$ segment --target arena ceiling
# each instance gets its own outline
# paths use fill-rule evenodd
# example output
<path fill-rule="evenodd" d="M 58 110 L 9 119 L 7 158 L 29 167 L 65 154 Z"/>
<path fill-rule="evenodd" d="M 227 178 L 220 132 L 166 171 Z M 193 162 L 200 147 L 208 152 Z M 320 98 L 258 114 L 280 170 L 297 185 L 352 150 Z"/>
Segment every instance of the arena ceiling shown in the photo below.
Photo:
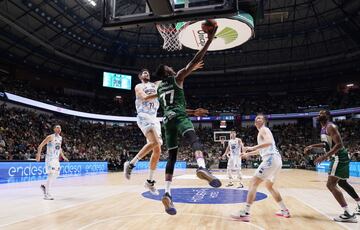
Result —
<path fill-rule="evenodd" d="M 169 53 L 161 49 L 162 40 L 153 26 L 148 27 L 115 31 L 104 31 L 102 27 L 101 0 L 0 0 L 0 44 L 1 58 L 16 63 L 23 63 L 38 69 L 58 73 L 65 76 L 73 76 L 92 77 L 93 68 L 120 71 L 128 70 L 133 71 L 144 66 L 153 69 L 160 63 L 165 62 L 178 68 L 190 60 L 194 52 L 187 49 L 174 53 Z M 205 72 L 198 74 L 220 74 L 229 73 L 235 76 L 242 76 L 246 73 L 255 73 L 261 75 L 268 73 L 287 76 L 292 75 L 297 76 L 314 75 L 325 76 L 329 73 L 342 75 L 348 71 L 360 73 L 360 1 L 356 0 L 267 0 L 265 4 L 265 16 L 263 20 L 257 22 L 255 31 L 256 37 L 244 45 L 231 50 L 212 52 L 207 56 Z M 137 1 L 124 0 L 124 5 L 131 10 L 137 8 Z"/>

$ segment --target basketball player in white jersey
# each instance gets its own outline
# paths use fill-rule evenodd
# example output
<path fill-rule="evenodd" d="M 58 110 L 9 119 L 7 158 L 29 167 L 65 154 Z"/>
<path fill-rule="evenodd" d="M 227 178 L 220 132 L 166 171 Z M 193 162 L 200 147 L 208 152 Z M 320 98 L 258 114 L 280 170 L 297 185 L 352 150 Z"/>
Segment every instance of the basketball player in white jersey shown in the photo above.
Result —
<path fill-rule="evenodd" d="M 233 182 L 232 171 L 236 171 L 237 177 L 239 181 L 239 184 L 238 188 L 242 188 L 244 187 L 242 183 L 241 162 L 241 155 L 243 154 L 244 146 L 241 139 L 236 137 L 236 133 L 235 131 L 231 131 L 230 136 L 230 140 L 228 141 L 228 145 L 223 156 L 227 156 L 228 160 L 227 168 L 227 172 L 229 177 L 229 183 L 226 187 L 234 186 Z"/>
<path fill-rule="evenodd" d="M 126 178 L 130 180 L 131 173 L 137 162 L 148 154 L 152 151 L 150 162 L 149 176 L 144 185 L 152 194 L 157 195 L 159 194 L 157 189 L 155 187 L 155 181 L 153 177 L 160 157 L 162 141 L 161 134 L 161 129 L 160 122 L 157 118 L 157 111 L 159 107 L 159 102 L 157 98 L 157 87 L 155 83 L 150 82 L 150 74 L 147 69 L 143 69 L 139 74 L 140 84 L 136 85 L 135 89 L 136 99 L 135 103 L 137 112 L 137 123 L 147 140 L 147 142 L 134 158 L 129 162 L 129 161 L 124 164 L 124 173 Z"/>
<path fill-rule="evenodd" d="M 255 118 L 255 125 L 259 132 L 257 138 L 258 145 L 251 147 L 246 147 L 244 148 L 247 153 L 243 156 L 246 158 L 252 155 L 256 155 L 260 154 L 262 158 L 262 162 L 259 166 L 254 175 L 250 183 L 249 187 L 249 191 L 247 197 L 247 201 L 245 207 L 241 210 L 231 215 L 232 218 L 238 219 L 246 222 L 250 221 L 250 208 L 253 203 L 255 199 L 258 186 L 264 181 L 266 186 L 268 190 L 279 205 L 281 210 L 275 214 L 289 219 L 290 213 L 286 207 L 278 190 L 273 187 L 275 180 L 279 173 L 282 167 L 282 159 L 280 154 L 276 147 L 274 139 L 272 133 L 269 128 L 266 127 L 266 119 L 264 115 L 260 114 Z"/>
<path fill-rule="evenodd" d="M 65 161 L 69 161 L 68 160 L 63 153 L 61 146 L 62 144 L 62 137 L 60 136 L 61 130 L 61 125 L 55 125 L 53 131 L 54 129 L 54 134 L 48 135 L 42 142 L 38 147 L 38 151 L 36 157 L 36 161 L 40 162 L 41 153 L 44 146 L 47 145 L 47 149 L 45 159 L 45 168 L 48 175 L 46 185 L 40 185 L 43 192 L 45 200 L 55 200 L 50 193 L 52 184 L 59 175 L 60 169 L 60 163 L 59 158 L 60 154 Z"/>

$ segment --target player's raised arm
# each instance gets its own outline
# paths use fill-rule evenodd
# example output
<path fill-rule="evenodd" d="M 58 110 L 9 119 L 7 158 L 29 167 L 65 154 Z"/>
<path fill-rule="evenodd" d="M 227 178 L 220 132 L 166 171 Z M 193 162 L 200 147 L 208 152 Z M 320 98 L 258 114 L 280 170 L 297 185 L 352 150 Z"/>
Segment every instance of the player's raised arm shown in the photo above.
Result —
<path fill-rule="evenodd" d="M 215 26 L 213 30 L 209 33 L 208 34 L 208 39 L 203 48 L 200 50 L 198 52 L 193 59 L 189 62 L 187 66 L 179 71 L 176 76 L 176 79 L 177 83 L 180 83 L 184 81 L 184 79 L 194 71 L 197 69 L 202 68 L 203 64 L 202 63 L 203 58 L 205 55 L 209 47 L 215 36 L 217 30 L 217 26 Z"/>
<path fill-rule="evenodd" d="M 141 98 L 141 99 L 146 101 L 151 100 L 155 98 L 157 98 L 157 94 L 156 93 L 154 94 L 149 94 L 149 95 L 147 94 L 142 90 L 140 85 L 137 85 L 135 88 L 135 92 L 137 97 Z"/>
<path fill-rule="evenodd" d="M 49 141 L 50 143 L 52 136 L 50 135 L 46 137 L 41 143 L 38 147 L 38 150 L 36 156 L 36 161 L 38 161 L 39 162 L 41 157 L 41 153 L 44 146 L 48 144 Z"/>

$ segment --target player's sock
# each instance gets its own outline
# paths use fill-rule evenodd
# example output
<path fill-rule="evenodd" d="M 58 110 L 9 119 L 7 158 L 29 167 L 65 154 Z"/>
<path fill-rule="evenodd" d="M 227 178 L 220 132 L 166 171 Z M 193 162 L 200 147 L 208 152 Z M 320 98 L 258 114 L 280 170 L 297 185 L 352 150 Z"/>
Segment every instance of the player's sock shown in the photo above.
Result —
<path fill-rule="evenodd" d="M 353 214 L 349 209 L 347 205 L 342 207 L 346 213 L 347 212 L 350 216 L 351 215 Z"/>
<path fill-rule="evenodd" d="M 278 201 L 279 207 L 280 205 L 281 210 L 287 210 L 287 208 L 282 200 L 279 202 Z"/>
<path fill-rule="evenodd" d="M 355 199 L 356 202 L 359 207 L 360 205 L 360 198 Z"/>
<path fill-rule="evenodd" d="M 134 157 L 136 158 L 133 158 L 130 162 L 131 165 L 135 166 L 136 164 L 140 159 L 138 157 Z"/>
<path fill-rule="evenodd" d="M 153 181 L 153 177 L 155 170 L 151 170 L 150 168 L 149 173 L 149 180 L 152 181 Z"/>
<path fill-rule="evenodd" d="M 246 202 L 244 210 L 246 213 L 250 213 L 251 204 L 247 203 Z"/>
<path fill-rule="evenodd" d="M 48 178 L 46 184 L 46 193 L 49 194 L 50 194 L 51 189 L 53 181 L 56 179 L 56 176 L 52 175 L 53 174 L 48 174 Z"/>
<path fill-rule="evenodd" d="M 204 158 L 199 158 L 195 159 L 197 160 L 198 167 L 206 168 L 206 166 Z"/>
<path fill-rule="evenodd" d="M 170 196 L 171 194 L 171 190 L 170 192 L 171 188 L 170 190 L 171 182 L 172 181 L 165 181 L 165 193 L 169 193 Z"/>

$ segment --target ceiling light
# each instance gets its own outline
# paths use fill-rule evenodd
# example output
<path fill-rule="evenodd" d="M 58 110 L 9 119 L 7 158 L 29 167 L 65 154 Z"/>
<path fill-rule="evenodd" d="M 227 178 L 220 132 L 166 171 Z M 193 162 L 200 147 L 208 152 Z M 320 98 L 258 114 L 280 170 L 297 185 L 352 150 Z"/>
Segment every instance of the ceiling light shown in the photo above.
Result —
<path fill-rule="evenodd" d="M 88 3 L 94 7 L 96 6 L 96 2 L 93 0 L 87 0 Z"/>

